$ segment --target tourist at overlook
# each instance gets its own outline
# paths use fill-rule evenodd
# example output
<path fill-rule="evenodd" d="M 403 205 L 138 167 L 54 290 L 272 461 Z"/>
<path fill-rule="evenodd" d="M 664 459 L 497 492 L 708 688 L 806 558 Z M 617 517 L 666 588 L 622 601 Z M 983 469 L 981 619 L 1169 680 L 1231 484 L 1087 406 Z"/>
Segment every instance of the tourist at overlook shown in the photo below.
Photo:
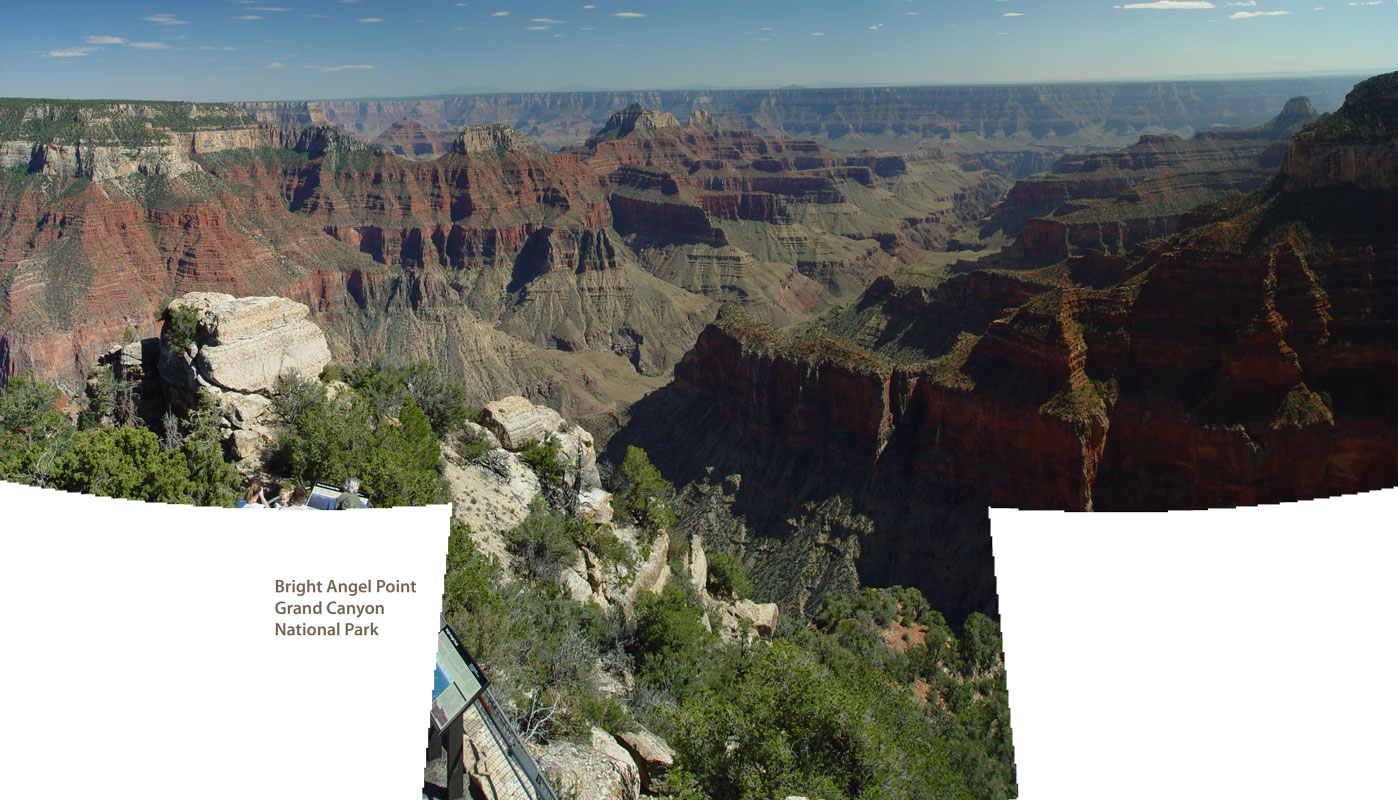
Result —
<path fill-rule="evenodd" d="M 270 504 L 265 496 L 263 487 L 259 481 L 253 481 L 249 485 L 243 498 L 238 501 L 236 505 L 237 508 L 269 508 Z"/>
<path fill-rule="evenodd" d="M 272 508 L 283 509 L 289 507 L 293 493 L 293 487 L 289 485 L 284 485 L 279 491 L 277 499 L 273 501 Z"/>
<path fill-rule="evenodd" d="M 360 486 L 358 479 L 354 477 L 349 477 L 345 482 L 345 490 L 338 498 L 335 505 L 335 510 L 356 509 L 361 509 L 366 507 L 364 501 L 358 494 Z"/>
<path fill-rule="evenodd" d="M 305 488 L 301 486 L 297 486 L 290 492 L 289 499 L 289 504 L 282 507 L 293 510 L 305 510 L 310 508 L 307 504 L 309 500 L 309 494 Z"/>

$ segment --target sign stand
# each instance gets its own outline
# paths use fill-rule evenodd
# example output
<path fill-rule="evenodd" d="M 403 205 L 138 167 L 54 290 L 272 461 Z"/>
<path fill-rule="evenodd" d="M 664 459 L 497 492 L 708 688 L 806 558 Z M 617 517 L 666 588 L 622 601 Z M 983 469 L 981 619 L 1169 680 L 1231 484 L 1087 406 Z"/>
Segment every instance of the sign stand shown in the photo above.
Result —
<path fill-rule="evenodd" d="M 521 740 L 510 720 L 499 712 L 498 704 L 489 689 L 489 682 L 443 618 L 440 622 L 429 731 L 428 762 L 440 758 L 445 750 L 448 800 L 464 800 L 466 793 L 464 766 L 465 735 L 463 713 L 474 706 L 492 740 L 492 745 L 498 746 L 515 778 L 519 781 L 522 789 L 536 800 L 557 800 L 557 796 Z"/>

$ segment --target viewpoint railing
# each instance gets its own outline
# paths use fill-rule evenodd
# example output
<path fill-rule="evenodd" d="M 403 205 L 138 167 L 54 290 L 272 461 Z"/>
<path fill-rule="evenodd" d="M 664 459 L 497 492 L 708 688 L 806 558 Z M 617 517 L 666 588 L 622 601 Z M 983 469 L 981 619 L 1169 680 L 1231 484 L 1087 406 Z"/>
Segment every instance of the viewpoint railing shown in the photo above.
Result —
<path fill-rule="evenodd" d="M 559 800 L 524 744 L 517 730 L 490 689 L 488 679 L 475 663 L 445 620 L 441 616 L 434 681 L 428 759 L 440 756 L 444 747 L 447 763 L 447 800 L 460 800 L 466 796 L 464 773 L 464 733 L 463 716 L 475 709 L 489 737 L 502 755 L 524 795 L 531 800 Z"/>

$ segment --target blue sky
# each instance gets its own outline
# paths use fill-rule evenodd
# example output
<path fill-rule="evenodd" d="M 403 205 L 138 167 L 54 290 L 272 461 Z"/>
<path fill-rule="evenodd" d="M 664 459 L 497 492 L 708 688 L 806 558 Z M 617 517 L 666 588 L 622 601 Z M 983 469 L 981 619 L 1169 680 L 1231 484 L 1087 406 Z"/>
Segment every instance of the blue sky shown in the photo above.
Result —
<path fill-rule="evenodd" d="M 603 88 L 657 88 L 693 85 L 738 86 L 836 83 L 869 84 L 1025 82 L 1332 71 L 1377 72 L 1398 68 L 1398 0 L 1214 0 L 870 0 L 866 3 L 807 0 L 713 0 L 709 2 L 498 0 L 230 0 L 190 3 L 111 1 L 9 4 L 0 34 L 0 93 L 21 96 L 174 99 L 279 99 L 417 95 L 477 86 L 508 90 L 549 90 L 578 85 Z"/>

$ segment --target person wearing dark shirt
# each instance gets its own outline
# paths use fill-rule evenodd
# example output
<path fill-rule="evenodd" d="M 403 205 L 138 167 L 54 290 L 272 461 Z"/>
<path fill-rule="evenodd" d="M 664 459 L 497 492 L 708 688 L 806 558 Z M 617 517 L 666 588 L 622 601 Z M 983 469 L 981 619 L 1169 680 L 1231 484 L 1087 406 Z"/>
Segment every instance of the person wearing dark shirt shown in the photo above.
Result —
<path fill-rule="evenodd" d="M 345 490 L 338 498 L 335 505 L 335 510 L 356 509 L 366 508 L 364 502 L 358 495 L 359 483 L 358 479 L 351 477 L 346 480 L 345 485 Z"/>

